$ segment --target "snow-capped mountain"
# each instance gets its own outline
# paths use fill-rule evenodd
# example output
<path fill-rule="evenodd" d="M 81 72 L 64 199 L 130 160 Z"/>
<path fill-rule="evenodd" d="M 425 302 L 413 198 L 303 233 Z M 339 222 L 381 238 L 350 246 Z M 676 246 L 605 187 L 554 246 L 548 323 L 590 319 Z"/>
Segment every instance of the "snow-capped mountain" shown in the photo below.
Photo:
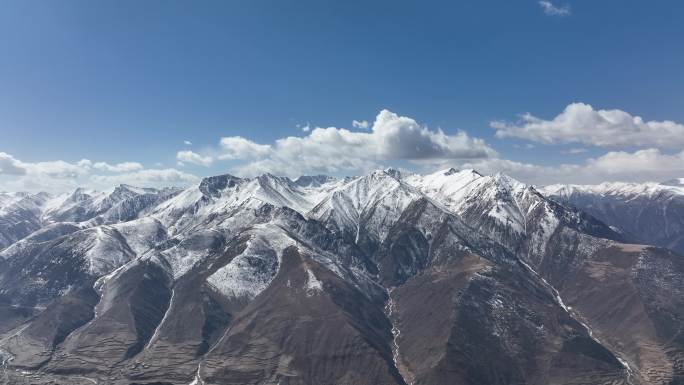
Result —
<path fill-rule="evenodd" d="M 37 230 L 41 227 L 42 223 L 41 217 L 42 213 L 42 208 L 49 196 L 43 193 L 38 194 L 20 193 L 4 193 L 0 192 L 0 249 L 1 249 L 19 240 Z"/>
<path fill-rule="evenodd" d="M 388 169 L 353 178 L 306 176 L 293 180 L 268 174 L 249 179 L 225 175 L 206 178 L 188 189 L 149 189 L 121 186 L 106 194 L 80 189 L 65 195 L 7 193 L 0 195 L 0 357 L 5 383 L 134 384 L 506 384 L 671 384 L 683 375 L 684 342 L 678 336 L 684 321 L 684 267 L 680 256 L 661 248 L 633 244 L 630 232 L 617 232 L 590 215 L 542 196 L 536 189 L 501 174 L 486 176 L 471 170 L 443 170 L 424 176 Z"/>
<path fill-rule="evenodd" d="M 44 192 L 36 194 L 22 193 L 0 193 L 0 250 L 25 237 L 36 231 L 52 224 L 73 223 L 79 223 L 83 226 L 90 227 L 99 224 L 108 224 L 129 221 L 144 215 L 146 210 L 177 194 L 179 190 L 172 188 L 160 190 L 149 188 L 140 188 L 127 185 L 120 185 L 108 193 L 88 190 L 79 188 L 68 194 L 52 195 Z"/>
<path fill-rule="evenodd" d="M 604 183 L 597 185 L 553 185 L 543 188 L 543 194 L 559 202 L 573 206 L 590 214 L 607 224 L 626 234 L 637 242 L 665 247 L 684 254 L 684 178 L 679 178 L 661 183 Z"/>

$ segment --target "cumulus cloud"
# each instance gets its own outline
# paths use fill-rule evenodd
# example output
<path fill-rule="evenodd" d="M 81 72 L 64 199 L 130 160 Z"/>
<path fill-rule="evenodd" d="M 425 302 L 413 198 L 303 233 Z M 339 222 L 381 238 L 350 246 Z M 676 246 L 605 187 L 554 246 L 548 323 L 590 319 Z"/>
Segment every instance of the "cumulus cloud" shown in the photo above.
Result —
<path fill-rule="evenodd" d="M 225 137 L 221 139 L 222 159 L 247 160 L 248 163 L 238 166 L 235 170 L 238 174 L 251 175 L 267 172 L 293 176 L 311 172 L 332 173 L 344 171 L 353 172 L 363 172 L 379 166 L 382 162 L 403 160 L 418 161 L 429 159 L 463 159 L 486 158 L 497 154 L 482 139 L 472 138 L 462 131 L 449 135 L 440 129 L 432 130 L 420 125 L 413 119 L 401 116 L 384 109 L 377 116 L 369 132 L 357 132 L 335 127 L 314 128 L 305 137 L 287 137 L 276 140 L 273 145 L 256 143 L 242 137 Z"/>
<path fill-rule="evenodd" d="M 360 120 L 362 121 L 357 120 L 353 120 L 352 122 L 352 126 L 355 128 L 360 129 L 368 129 L 369 127 L 369 122 L 365 120 Z"/>
<path fill-rule="evenodd" d="M 192 145 L 192 142 L 188 140 L 184 140 L 183 144 L 184 142 L 184 144 L 190 146 L 188 145 Z"/>
<path fill-rule="evenodd" d="M 555 16 L 568 16 L 572 13 L 569 5 L 558 6 L 554 5 L 551 1 L 546 0 L 542 0 L 538 2 L 545 14 Z"/>
<path fill-rule="evenodd" d="M 178 151 L 176 155 L 176 159 L 181 163 L 188 163 L 205 166 L 206 167 L 210 166 L 213 162 L 213 157 L 209 156 L 203 156 L 190 150 L 183 151 Z"/>
<path fill-rule="evenodd" d="M 250 159 L 263 157 L 268 155 L 272 150 L 270 145 L 259 144 L 239 136 L 235 136 L 231 137 L 225 137 L 221 138 L 220 143 L 222 154 L 218 157 L 221 159 Z"/>
<path fill-rule="evenodd" d="M 534 116 L 528 113 L 522 115 L 519 122 L 514 123 L 495 121 L 490 124 L 496 130 L 496 136 L 500 138 L 517 137 L 547 144 L 568 143 L 580 143 L 597 146 L 608 147 L 626 147 L 630 146 L 672 148 L 684 148 L 684 125 L 671 121 L 644 121 L 641 117 L 632 115 L 624 111 L 616 109 L 610 110 L 596 110 L 590 105 L 582 103 L 574 103 L 567 106 L 564 111 L 551 120 L 545 120 Z"/>

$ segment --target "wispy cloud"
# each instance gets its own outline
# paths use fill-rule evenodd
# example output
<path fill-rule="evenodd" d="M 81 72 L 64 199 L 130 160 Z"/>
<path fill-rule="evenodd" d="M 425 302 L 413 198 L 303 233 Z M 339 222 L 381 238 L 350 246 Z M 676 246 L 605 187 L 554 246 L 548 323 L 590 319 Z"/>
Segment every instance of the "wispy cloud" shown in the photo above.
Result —
<path fill-rule="evenodd" d="M 2 190 L 27 191 L 41 191 L 58 192 L 67 191 L 76 187 L 85 187 L 101 189 L 107 189 L 118 183 L 125 183 L 153 187 L 162 187 L 172 185 L 187 185 L 200 179 L 197 176 L 171 168 L 146 169 L 141 163 L 128 161 L 114 164 L 103 162 L 94 162 L 88 159 L 84 159 L 74 162 L 58 160 L 35 162 L 25 162 L 5 152 L 0 152 L 0 185 Z"/>
<path fill-rule="evenodd" d="M 550 1 L 546 0 L 542 0 L 538 2 L 545 14 L 555 16 L 568 16 L 572 13 L 569 5 L 556 6 Z"/>
<path fill-rule="evenodd" d="M 569 154 L 574 155 L 585 153 L 588 152 L 588 149 L 584 148 L 572 148 L 570 149 L 562 152 L 565 154 Z"/>
<path fill-rule="evenodd" d="M 119 163 L 112 165 L 105 162 L 97 162 L 93 164 L 94 168 L 102 171 L 115 172 L 129 172 L 142 170 L 144 168 L 143 165 L 137 162 L 125 162 Z"/>
<path fill-rule="evenodd" d="M 297 125 L 298 129 L 299 128 L 304 132 L 309 132 L 311 129 L 311 127 L 309 123 L 305 124 L 307 125 Z"/>
<path fill-rule="evenodd" d="M 370 126 L 368 121 L 364 120 L 358 121 L 360 120 L 354 120 L 352 121 L 352 125 L 354 128 L 361 129 L 368 129 L 369 127 Z"/>
<path fill-rule="evenodd" d="M 183 165 L 183 163 L 188 163 L 205 166 L 206 167 L 210 166 L 214 161 L 213 157 L 209 156 L 203 156 L 190 150 L 186 150 L 182 151 L 177 151 L 176 158 L 180 165 Z"/>

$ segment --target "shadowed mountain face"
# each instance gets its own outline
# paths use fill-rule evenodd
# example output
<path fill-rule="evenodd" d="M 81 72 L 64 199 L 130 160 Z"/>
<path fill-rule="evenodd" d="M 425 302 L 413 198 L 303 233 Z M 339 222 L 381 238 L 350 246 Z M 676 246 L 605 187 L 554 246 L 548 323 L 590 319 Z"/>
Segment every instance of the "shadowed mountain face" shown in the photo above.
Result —
<path fill-rule="evenodd" d="M 303 177 L 295 181 L 266 174 L 249 180 L 228 175 L 212 177 L 183 191 L 142 189 L 124 185 L 109 195 L 81 190 L 62 196 L 17 194 L 0 199 L 0 339 L 1 381 L 8 384 L 370 384 L 677 384 L 684 374 L 684 339 L 680 335 L 684 321 L 684 265 L 679 254 L 655 247 L 631 244 L 630 233 L 618 232 L 590 216 L 549 199 L 505 175 L 483 176 L 471 170 L 447 170 L 428 175 L 405 174 L 387 169 L 356 178 Z"/>

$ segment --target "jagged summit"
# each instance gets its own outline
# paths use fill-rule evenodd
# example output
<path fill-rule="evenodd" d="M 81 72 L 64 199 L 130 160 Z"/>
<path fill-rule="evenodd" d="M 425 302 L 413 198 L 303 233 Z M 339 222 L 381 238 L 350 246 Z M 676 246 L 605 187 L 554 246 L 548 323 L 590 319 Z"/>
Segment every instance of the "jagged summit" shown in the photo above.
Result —
<path fill-rule="evenodd" d="M 386 174 L 398 179 L 401 179 L 402 177 L 402 172 L 399 170 L 391 167 L 384 170 L 383 170 Z"/>

